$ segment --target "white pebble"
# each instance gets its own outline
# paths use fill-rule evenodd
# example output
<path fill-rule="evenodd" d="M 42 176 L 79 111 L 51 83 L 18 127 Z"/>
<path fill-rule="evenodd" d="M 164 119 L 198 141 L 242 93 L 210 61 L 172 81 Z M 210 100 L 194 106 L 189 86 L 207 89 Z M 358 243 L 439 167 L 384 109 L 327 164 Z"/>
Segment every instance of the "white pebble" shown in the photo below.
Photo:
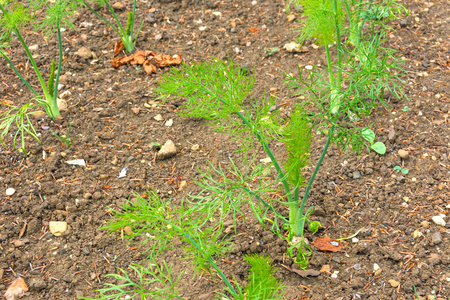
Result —
<path fill-rule="evenodd" d="M 173 125 L 173 119 L 169 119 L 165 124 L 165 126 L 170 127 Z"/>
<path fill-rule="evenodd" d="M 374 263 L 373 268 L 374 271 L 376 271 L 380 269 L 380 266 L 378 264 Z"/>
<path fill-rule="evenodd" d="M 6 190 L 6 196 L 10 196 L 12 195 L 17 191 L 13 188 L 9 188 L 7 189 Z"/>
<path fill-rule="evenodd" d="M 444 227 L 446 224 L 446 223 L 442 217 L 440 216 L 433 216 L 432 219 L 433 222 L 437 225 Z"/>

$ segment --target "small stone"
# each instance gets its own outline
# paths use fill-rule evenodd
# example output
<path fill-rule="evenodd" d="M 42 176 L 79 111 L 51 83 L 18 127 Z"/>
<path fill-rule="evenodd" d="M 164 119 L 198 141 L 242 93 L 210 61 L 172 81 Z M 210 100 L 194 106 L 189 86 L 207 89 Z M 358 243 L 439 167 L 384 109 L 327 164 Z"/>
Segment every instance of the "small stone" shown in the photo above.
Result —
<path fill-rule="evenodd" d="M 64 157 L 62 158 L 66 157 L 67 153 L 66 152 L 62 152 L 60 153 L 61 157 Z"/>
<path fill-rule="evenodd" d="M 428 68 L 428 65 L 426 61 L 422 61 L 422 65 L 424 68 Z"/>
<path fill-rule="evenodd" d="M 125 226 L 124 229 L 123 229 L 126 234 L 130 234 L 132 232 L 132 228 L 129 226 Z"/>
<path fill-rule="evenodd" d="M 352 240 L 353 243 L 358 243 L 359 241 L 359 239 L 355 237 L 353 237 Z"/>
<path fill-rule="evenodd" d="M 61 93 L 59 97 L 61 98 L 59 99 L 64 99 L 68 98 L 71 94 L 72 93 L 68 90 L 64 91 L 63 93 Z"/>
<path fill-rule="evenodd" d="M 445 227 L 446 223 L 442 217 L 440 216 L 434 216 L 433 215 L 432 220 L 435 224 L 440 226 Z"/>
<path fill-rule="evenodd" d="M 353 179 L 358 179 L 362 177 L 361 173 L 358 171 L 354 171 L 353 174 Z"/>
<path fill-rule="evenodd" d="M 6 189 L 6 196 L 11 196 L 17 191 L 13 188 L 10 188 Z"/>
<path fill-rule="evenodd" d="M 231 34 L 232 33 L 236 33 L 237 31 L 237 29 L 238 28 L 234 27 L 230 29 Z"/>
<path fill-rule="evenodd" d="M 85 255 L 89 255 L 90 253 L 90 251 L 88 247 L 84 247 L 86 248 L 83 248 L 83 251 Z"/>
<path fill-rule="evenodd" d="M 28 47 L 30 51 L 34 51 L 38 49 L 39 48 L 38 44 L 33 44 L 35 45 L 32 45 Z"/>
<path fill-rule="evenodd" d="M 33 279 L 35 280 L 31 281 L 29 286 L 32 290 L 36 290 L 39 291 L 45 289 L 47 286 L 45 281 L 41 279 Z"/>
<path fill-rule="evenodd" d="M 101 192 L 97 191 L 92 195 L 92 197 L 94 200 L 98 200 L 102 198 L 103 196 Z"/>
<path fill-rule="evenodd" d="M 22 240 L 17 240 L 14 242 L 14 246 L 17 247 L 17 248 L 25 245 L 25 242 Z"/>
<path fill-rule="evenodd" d="M 177 190 L 181 191 L 184 190 L 187 186 L 187 182 L 185 181 L 181 181 L 179 184 L 179 189 Z"/>
<path fill-rule="evenodd" d="M 61 236 L 61 234 L 67 230 L 67 222 L 59 221 L 50 221 L 49 224 L 49 229 L 51 233 L 55 236 Z"/>
<path fill-rule="evenodd" d="M 392 279 L 388 281 L 391 286 L 395 288 L 399 286 L 400 284 L 401 283 L 395 280 Z"/>
<path fill-rule="evenodd" d="M 157 154 L 158 159 L 166 159 L 174 156 L 177 154 L 177 150 L 175 145 L 172 140 L 168 140 L 162 147 Z"/>
<path fill-rule="evenodd" d="M 374 271 L 380 270 L 381 269 L 379 265 L 376 263 L 374 263 L 373 268 Z"/>
<path fill-rule="evenodd" d="M 92 198 L 92 194 L 88 192 L 89 193 L 85 193 L 84 195 L 84 199 L 86 199 L 87 200 Z"/>
<path fill-rule="evenodd" d="M 392 141 L 394 140 L 396 133 L 394 129 L 395 128 L 390 127 L 392 128 L 389 128 L 388 137 L 389 140 Z"/>
<path fill-rule="evenodd" d="M 194 144 L 191 148 L 192 151 L 197 151 L 199 149 L 199 145 L 198 144 Z"/>
<path fill-rule="evenodd" d="M 68 106 L 67 101 L 62 99 L 59 99 L 58 97 L 57 101 L 57 105 L 59 110 L 62 111 L 63 111 L 67 110 Z"/>
<path fill-rule="evenodd" d="M 428 221 L 423 221 L 420 223 L 422 227 L 426 229 L 427 227 L 428 229 L 429 225 Z"/>
<path fill-rule="evenodd" d="M 117 11 L 124 10 L 125 8 L 125 4 L 122 2 L 118 2 L 114 3 L 113 5 L 111 5 L 113 9 Z"/>
<path fill-rule="evenodd" d="M 416 239 L 421 236 L 423 235 L 419 230 L 415 230 L 412 235 L 414 239 Z"/>
<path fill-rule="evenodd" d="M 442 241 L 442 237 L 440 233 L 441 232 L 436 232 L 431 235 L 432 244 L 433 243 L 435 245 L 440 244 Z"/>
<path fill-rule="evenodd" d="M 77 55 L 81 58 L 85 59 L 89 59 L 92 58 L 92 52 L 88 49 L 86 47 L 82 47 L 77 51 Z"/>
<path fill-rule="evenodd" d="M 382 271 L 382 269 L 379 269 L 374 272 L 374 276 L 376 277 L 380 275 L 381 275 Z"/>
<path fill-rule="evenodd" d="M 173 125 L 173 119 L 169 119 L 165 124 L 165 126 L 170 127 Z"/>
<path fill-rule="evenodd" d="M 405 150 L 401 149 L 398 152 L 398 154 L 401 158 L 405 160 L 409 158 L 409 152 Z"/>
<path fill-rule="evenodd" d="M 296 18 L 296 16 L 291 14 L 292 15 L 288 15 L 287 18 L 288 22 L 293 22 Z"/>
<path fill-rule="evenodd" d="M 396 180 L 401 183 L 405 183 L 406 179 L 402 176 L 398 176 L 400 177 L 396 177 Z"/>
<path fill-rule="evenodd" d="M 407 26 L 407 21 L 405 19 L 401 19 L 403 20 L 400 20 L 400 25 L 402 28 L 406 28 Z"/>
<path fill-rule="evenodd" d="M 158 114 L 153 118 L 157 121 L 162 121 L 163 119 L 164 118 L 160 115 L 162 114 Z"/>

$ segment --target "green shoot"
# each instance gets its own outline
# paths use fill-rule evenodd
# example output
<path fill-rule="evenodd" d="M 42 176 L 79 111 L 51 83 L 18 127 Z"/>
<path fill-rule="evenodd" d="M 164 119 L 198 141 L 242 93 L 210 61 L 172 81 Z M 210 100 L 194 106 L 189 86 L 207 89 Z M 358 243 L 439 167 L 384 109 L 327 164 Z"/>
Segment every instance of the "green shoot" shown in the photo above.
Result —
<path fill-rule="evenodd" d="M 137 194 L 134 195 L 136 198 L 121 206 L 121 211 L 112 211 L 114 216 L 102 229 L 109 229 L 111 233 L 121 231 L 126 227 L 131 228 L 130 233 L 123 237 L 132 241 L 133 237 L 142 236 L 146 237 L 142 243 L 151 245 L 145 253 L 149 253 L 149 256 L 153 257 L 171 248 L 176 241 L 182 241 L 187 254 L 194 266 L 194 270 L 197 274 L 206 270 L 211 273 L 215 271 L 225 283 L 233 295 L 238 295 L 229 281 L 214 262 L 213 257 L 223 254 L 228 248 L 227 241 L 222 238 L 223 223 L 221 217 L 214 221 L 214 215 L 207 212 L 193 209 L 189 209 L 183 204 L 178 208 L 169 201 L 165 201 L 158 197 L 158 195 L 151 190 L 147 195 L 148 200 Z M 212 227 L 205 226 L 206 223 L 212 224 Z"/>
<path fill-rule="evenodd" d="M 405 107 L 403 108 L 402 109 L 403 112 L 406 112 L 412 109 L 407 106 L 403 106 Z"/>
<path fill-rule="evenodd" d="M 394 171 L 398 172 L 397 173 L 401 172 L 402 174 L 407 175 L 409 172 L 410 171 L 406 168 L 402 168 L 402 167 L 397 165 L 397 166 L 394 167 Z"/>
<path fill-rule="evenodd" d="M 361 132 L 362 135 L 364 139 L 370 143 L 370 149 L 371 149 L 378 153 L 382 155 L 386 153 L 386 146 L 381 142 L 376 142 L 374 143 L 375 138 L 375 134 L 372 130 L 368 128 L 364 128 Z"/>
<path fill-rule="evenodd" d="M 132 10 L 128 14 L 127 22 L 125 28 L 122 25 L 113 8 L 110 4 L 108 0 L 93 0 L 102 6 L 106 6 L 106 9 L 110 12 L 114 19 L 117 26 L 115 26 L 90 6 L 87 1 L 82 0 L 84 5 L 92 12 L 98 17 L 108 24 L 116 33 L 120 37 L 126 52 L 130 53 L 134 50 L 137 39 L 144 23 L 144 19 L 142 22 L 137 32 L 135 37 L 133 37 L 134 33 L 134 28 L 136 13 L 136 0 L 134 0 Z"/>
<path fill-rule="evenodd" d="M 272 56 L 274 53 L 278 51 L 279 47 L 276 47 L 271 49 L 265 48 L 264 50 L 267 54 L 268 56 Z"/>
<path fill-rule="evenodd" d="M 69 126 L 68 132 L 67 135 L 63 136 L 62 134 L 61 136 L 57 134 L 51 129 L 49 129 L 53 135 L 57 137 L 59 139 L 66 144 L 67 148 L 70 148 L 74 140 L 74 138 L 70 138 L 71 129 L 72 125 L 73 122 L 71 122 Z"/>
<path fill-rule="evenodd" d="M 46 111 L 47 115 L 54 119 L 60 116 L 57 97 L 58 93 L 57 87 L 61 70 L 63 57 L 61 31 L 61 25 L 69 26 L 73 26 L 70 22 L 70 17 L 77 7 L 78 1 L 59 0 L 51 2 L 43 0 L 29 0 L 27 1 L 4 1 L 0 2 L 0 10 L 2 14 L 0 18 L 1 32 L 0 41 L 2 49 L 6 47 L 14 34 L 19 40 L 26 53 L 27 57 L 31 64 L 41 87 L 42 94 L 38 93 L 16 68 L 5 50 L 0 49 L 0 54 L 17 75 L 35 96 L 33 100 Z M 59 56 L 57 66 L 54 59 L 52 60 L 49 77 L 46 83 L 21 32 L 25 26 L 30 24 L 35 26 L 37 30 L 41 30 L 49 39 L 56 31 L 59 50 Z M 38 139 L 30 122 L 24 123 L 30 113 L 28 109 L 36 106 L 29 102 L 21 107 L 14 106 L 2 114 L 3 120 L 1 127 L 3 129 L 2 138 L 6 135 L 10 128 L 11 122 L 5 120 L 12 120 L 16 119 L 17 126 L 21 134 L 25 133 L 29 133 L 33 138 Z M 38 10 L 44 12 L 43 18 L 31 18 L 32 13 L 35 17 Z M 24 143 L 22 143 L 21 151 L 25 153 Z M 14 139 L 14 144 L 17 136 L 17 133 Z"/>
<path fill-rule="evenodd" d="M 251 265 L 250 272 L 248 276 L 248 285 L 243 289 L 238 285 L 239 296 L 234 298 L 237 300 L 280 300 L 284 298 L 282 294 L 283 288 L 279 281 L 273 274 L 277 270 L 272 268 L 269 257 L 261 257 L 256 254 L 244 256 L 245 261 Z M 219 293 L 222 297 L 221 299 L 230 299 L 226 295 Z"/>
<path fill-rule="evenodd" d="M 121 274 L 109 274 L 104 277 L 113 277 L 116 281 L 121 282 L 120 284 L 104 283 L 107 287 L 97 290 L 100 294 L 97 298 L 78 297 L 78 299 L 94 300 L 121 299 L 139 299 L 137 298 L 142 299 L 185 299 L 177 295 L 178 291 L 175 287 L 183 274 L 183 270 L 175 279 L 172 274 L 172 266 L 168 266 L 164 260 L 160 266 L 152 260 L 148 267 L 137 264 L 131 264 L 129 272 L 123 269 L 118 268 Z M 153 286 L 150 290 L 149 286 Z"/>
<path fill-rule="evenodd" d="M 33 100 L 32 100 L 20 107 L 15 106 L 3 103 L 6 106 L 10 108 L 0 114 L 0 142 L 6 147 L 5 137 L 7 137 L 10 131 L 11 125 L 15 125 L 17 129 L 13 136 L 12 144 L 15 149 L 21 152 L 26 155 L 28 154 L 26 148 L 25 135 L 26 133 L 33 137 L 39 144 L 40 141 L 36 132 L 29 118 L 32 114 L 37 113 L 36 111 L 27 111 L 31 108 L 35 108 L 40 106 L 36 104 L 32 104 Z M 18 147 L 16 142 L 19 137 L 20 141 L 20 147 Z"/>

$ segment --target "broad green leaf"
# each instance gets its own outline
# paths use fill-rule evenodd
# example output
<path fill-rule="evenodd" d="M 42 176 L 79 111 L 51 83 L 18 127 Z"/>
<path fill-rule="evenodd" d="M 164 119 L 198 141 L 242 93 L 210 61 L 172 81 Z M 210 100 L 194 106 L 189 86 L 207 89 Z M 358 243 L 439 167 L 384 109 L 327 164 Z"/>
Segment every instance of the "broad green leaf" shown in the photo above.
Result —
<path fill-rule="evenodd" d="M 371 144 L 371 149 L 378 153 L 378 154 L 383 155 L 386 153 L 386 145 L 385 147 L 384 143 L 380 142 L 377 142 L 372 145 Z"/>
<path fill-rule="evenodd" d="M 405 175 L 409 173 L 409 170 L 405 168 L 404 167 L 401 171 L 401 173 L 405 174 Z"/>
<path fill-rule="evenodd" d="M 363 138 L 369 142 L 370 144 L 374 144 L 373 143 L 375 139 L 375 134 L 371 129 L 367 128 L 366 128 L 362 130 L 362 134 Z M 374 150 L 376 151 L 375 148 Z"/>

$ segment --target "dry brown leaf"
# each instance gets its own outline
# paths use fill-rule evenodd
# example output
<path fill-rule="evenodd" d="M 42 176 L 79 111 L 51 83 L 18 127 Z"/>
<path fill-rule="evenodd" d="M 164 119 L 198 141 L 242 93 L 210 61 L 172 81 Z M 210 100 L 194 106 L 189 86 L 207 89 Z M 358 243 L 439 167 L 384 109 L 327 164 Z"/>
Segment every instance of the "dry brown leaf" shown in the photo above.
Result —
<path fill-rule="evenodd" d="M 323 265 L 321 268 L 320 273 L 331 273 L 331 269 L 330 265 Z"/>
<path fill-rule="evenodd" d="M 117 58 L 113 58 L 112 63 L 112 67 L 117 68 L 121 66 L 126 64 L 132 60 L 133 60 L 133 57 L 131 56 L 124 56 Z"/>
<path fill-rule="evenodd" d="M 152 64 L 150 60 L 147 60 L 143 65 L 144 69 L 148 76 L 149 75 L 153 73 L 156 73 L 157 69 L 155 65 Z"/>
<path fill-rule="evenodd" d="M 250 31 L 252 35 L 259 32 L 261 29 L 256 27 L 250 27 L 249 30 Z"/>
<path fill-rule="evenodd" d="M 158 55 L 153 51 L 148 50 L 144 51 L 141 50 L 130 56 L 123 56 L 119 58 L 113 58 L 112 63 L 112 67 L 117 68 L 128 63 L 135 65 L 143 65 L 145 71 L 149 75 L 156 72 L 158 67 L 162 68 L 163 67 L 178 65 L 182 63 L 181 55 L 177 55 L 173 56 L 160 54 Z"/>
<path fill-rule="evenodd" d="M 155 64 L 159 67 L 163 67 L 177 65 L 181 64 L 181 55 L 176 55 L 175 57 L 168 55 L 154 55 Z"/>
<path fill-rule="evenodd" d="M 311 244 L 320 250 L 323 251 L 327 251 L 334 252 L 343 251 L 342 248 L 342 244 L 339 242 L 330 238 L 331 237 L 327 237 L 323 238 L 318 238 Z"/>
<path fill-rule="evenodd" d="M 114 56 L 116 56 L 121 52 L 124 50 L 124 45 L 122 41 L 118 41 L 120 42 L 116 42 L 114 49 Z"/>
<path fill-rule="evenodd" d="M 321 273 L 318 271 L 312 269 L 300 270 L 302 269 L 297 269 L 295 264 L 294 264 L 290 267 L 286 266 L 282 264 L 283 267 L 290 271 L 299 275 L 304 278 L 309 277 L 307 276 L 315 277 L 319 276 Z"/>
<path fill-rule="evenodd" d="M 15 279 L 7 289 L 4 295 L 4 297 L 8 300 L 15 300 L 21 297 L 28 291 L 28 287 L 25 282 L 23 278 L 17 278 L 19 279 Z"/>

